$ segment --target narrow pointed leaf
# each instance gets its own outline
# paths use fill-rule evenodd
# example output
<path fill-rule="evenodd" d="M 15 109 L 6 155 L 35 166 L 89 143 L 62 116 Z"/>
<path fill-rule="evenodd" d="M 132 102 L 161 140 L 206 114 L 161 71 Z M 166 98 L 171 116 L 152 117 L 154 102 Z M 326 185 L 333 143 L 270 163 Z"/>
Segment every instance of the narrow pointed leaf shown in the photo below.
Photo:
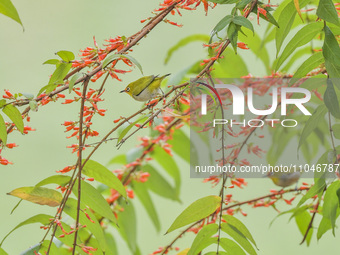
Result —
<path fill-rule="evenodd" d="M 22 255 L 34 255 L 38 254 L 39 251 L 41 247 L 41 246 L 40 242 L 39 244 L 37 244 L 31 247 L 25 251 L 19 254 Z"/>
<path fill-rule="evenodd" d="M 88 160 L 84 166 L 82 172 L 84 174 L 88 176 L 88 177 L 92 177 L 97 181 L 102 183 L 113 189 L 117 190 L 123 197 L 127 198 L 126 190 L 121 181 L 109 170 L 98 162 L 92 160 Z M 83 164 L 84 162 L 86 160 L 83 160 Z"/>
<path fill-rule="evenodd" d="M 301 135 L 299 141 L 298 149 L 299 149 L 301 145 L 305 142 L 308 137 L 316 128 L 321 121 L 324 121 L 324 117 L 327 112 L 327 107 L 324 105 L 319 105 L 314 112 L 309 118 L 304 127 Z"/>
<path fill-rule="evenodd" d="M 7 251 L 6 253 L 5 250 L 3 250 L 0 246 L 0 255 L 8 255 Z"/>
<path fill-rule="evenodd" d="M 7 143 L 7 130 L 5 122 L 2 116 L 0 114 L 0 138 L 2 142 L 2 145 L 6 145 Z"/>
<path fill-rule="evenodd" d="M 316 14 L 319 18 L 331 23 L 340 26 L 340 24 L 338 16 L 337 11 L 332 0 L 320 0 L 319 3 Z"/>
<path fill-rule="evenodd" d="M 153 202 L 147 189 L 145 184 L 143 183 L 139 183 L 135 181 L 133 184 L 134 191 L 146 210 L 157 231 L 159 232 L 161 227 L 158 215 Z"/>
<path fill-rule="evenodd" d="M 340 110 L 338 98 L 333 85 L 332 81 L 329 78 L 327 81 L 327 88 L 324 94 L 324 102 L 328 109 L 331 114 L 336 118 L 340 119 Z"/>
<path fill-rule="evenodd" d="M 109 56 L 105 58 L 102 64 L 102 68 L 104 69 L 108 64 L 115 60 L 125 58 L 131 61 L 140 71 L 143 75 L 143 72 L 141 64 L 134 58 L 132 56 L 119 54 L 112 54 L 114 55 L 109 55 Z"/>
<path fill-rule="evenodd" d="M 324 29 L 325 33 L 325 38 L 323 48 L 322 47 L 323 51 L 322 50 L 325 60 L 325 64 L 327 72 L 330 78 L 339 78 L 340 76 L 340 65 L 339 61 L 340 57 L 340 48 L 338 43 L 334 35 L 327 25 Z"/>
<path fill-rule="evenodd" d="M 205 246 L 204 243 L 211 244 L 210 240 L 211 238 L 210 237 L 215 234 L 218 230 L 218 225 L 216 224 L 211 224 L 204 226 L 198 233 L 195 238 L 187 255 L 195 255 L 201 252 L 203 250 L 201 249 L 206 247 Z M 198 247 L 203 247 L 201 248 Z"/>
<path fill-rule="evenodd" d="M 0 13 L 12 19 L 17 22 L 21 25 L 23 26 L 23 25 L 20 18 L 18 13 L 16 9 L 10 0 L 1 0 L 0 3 Z"/>
<path fill-rule="evenodd" d="M 186 37 L 182 39 L 169 49 L 166 55 L 166 57 L 164 61 L 164 64 L 167 64 L 171 58 L 174 53 L 181 48 L 189 44 L 189 43 L 201 41 L 207 43 L 208 43 L 209 39 L 209 37 L 208 35 L 200 34 L 195 34 Z"/>
<path fill-rule="evenodd" d="M 0 244 L 0 246 L 2 245 L 4 241 L 12 232 L 21 227 L 26 225 L 35 223 L 39 223 L 43 225 L 47 225 L 50 223 L 50 219 L 53 219 L 53 216 L 44 214 L 40 214 L 33 216 L 26 220 L 20 223 L 9 232 L 3 239 Z"/>
<path fill-rule="evenodd" d="M 320 22 L 314 22 L 316 23 L 312 23 L 308 24 L 298 31 L 294 37 L 292 38 L 283 51 L 277 62 L 275 69 L 275 70 L 279 70 L 279 69 L 286 59 L 294 52 L 296 48 L 300 47 L 308 43 L 312 40 L 313 40 L 316 35 L 321 32 L 323 28 L 323 24 Z"/>
<path fill-rule="evenodd" d="M 167 198 L 176 201 L 180 201 L 176 189 L 170 185 L 168 181 L 156 170 L 151 166 L 150 165 L 146 165 L 142 167 L 142 170 L 149 173 L 151 175 L 148 177 L 148 181 L 145 184 L 148 188 L 150 190 L 156 194 L 165 198 Z"/>
<path fill-rule="evenodd" d="M 36 183 L 36 187 L 44 186 L 50 184 L 57 184 L 61 186 L 64 186 L 69 183 L 69 182 L 71 178 L 69 176 L 61 175 L 52 175 L 54 176 L 50 176 L 41 181 L 37 184 Z"/>
<path fill-rule="evenodd" d="M 226 254 L 239 255 L 246 255 L 246 254 L 242 248 L 241 248 L 239 244 L 238 244 L 232 240 L 227 238 L 221 238 L 220 243 L 221 247 L 226 251 L 229 252 Z"/>
<path fill-rule="evenodd" d="M 38 204 L 43 205 L 47 205 L 53 207 L 57 206 L 61 203 L 62 197 L 61 193 L 55 190 L 39 187 L 23 187 L 14 190 L 8 193 L 7 194 Z"/>
<path fill-rule="evenodd" d="M 96 239 L 101 249 L 105 252 L 107 245 L 103 230 L 98 221 L 96 217 L 91 211 L 92 210 L 87 210 L 86 212 L 90 217 L 92 221 L 90 221 L 82 211 L 79 215 L 81 220 L 79 220 L 82 225 L 86 225 L 89 232 L 93 234 L 93 235 Z M 66 203 L 64 208 L 64 212 L 74 219 L 78 218 L 77 217 L 77 206 L 78 202 L 74 199 L 69 197 Z M 83 209 L 87 208 L 84 204 L 82 198 L 81 207 Z M 77 185 L 77 183 L 74 184 Z"/>
<path fill-rule="evenodd" d="M 76 81 L 84 75 L 80 73 L 75 73 L 77 74 L 73 75 L 69 82 L 69 93 L 71 93 Z"/>
<path fill-rule="evenodd" d="M 317 52 L 309 57 L 297 70 L 292 78 L 302 78 L 310 72 L 321 65 L 324 61 L 323 53 L 321 52 Z"/>
<path fill-rule="evenodd" d="M 88 183 L 84 181 L 81 181 L 81 200 L 84 204 L 88 206 L 94 211 L 104 217 L 115 223 L 117 222 L 117 220 L 114 215 L 112 210 L 107 202 L 100 192 L 98 190 Z M 78 181 L 76 181 L 72 191 L 77 197 L 78 193 Z"/>
<path fill-rule="evenodd" d="M 337 216 L 337 211 L 339 207 L 339 201 L 337 196 L 337 192 L 340 188 L 340 181 L 338 180 L 334 182 L 327 188 L 324 198 L 323 211 L 323 217 L 324 217 L 330 220 L 331 226 L 333 231 L 333 235 L 335 235 L 334 228 L 335 230 L 335 224 Z"/>
<path fill-rule="evenodd" d="M 295 216 L 295 220 L 298 227 L 302 236 L 304 236 L 307 230 L 311 219 L 311 215 L 305 210 L 304 211 L 300 213 Z M 313 232 L 313 228 L 312 227 L 309 231 L 307 236 L 306 239 L 307 246 L 309 246 Z"/>
<path fill-rule="evenodd" d="M 157 146 L 151 155 L 164 169 L 174 180 L 175 182 L 175 188 L 178 196 L 180 192 L 181 180 L 180 172 L 178 167 L 175 161 L 172 156 L 165 152 L 164 149 Z"/>
<path fill-rule="evenodd" d="M 250 232 L 244 224 L 239 220 L 235 217 L 230 215 L 223 215 L 223 219 L 226 220 L 227 224 L 231 225 L 237 229 L 250 241 L 257 247 L 256 243 Z"/>
<path fill-rule="evenodd" d="M 137 242 L 137 223 L 135 210 L 131 202 L 130 204 L 125 204 L 121 206 L 124 208 L 124 211 L 118 214 L 118 221 L 119 229 L 118 229 L 121 235 L 126 242 L 130 249 L 133 255 L 134 254 L 136 253 L 138 249 Z"/>
<path fill-rule="evenodd" d="M 244 249 L 251 255 L 255 255 L 257 254 L 255 250 L 251 244 L 247 239 L 238 229 L 231 225 L 226 223 L 222 223 L 221 228 L 222 231 L 226 233 L 230 236 Z"/>
<path fill-rule="evenodd" d="M 241 26 L 245 27 L 252 31 L 254 35 L 254 28 L 251 22 L 246 18 L 242 16 L 236 16 L 234 17 L 233 18 L 233 23 L 234 23 Z"/>
<path fill-rule="evenodd" d="M 197 200 L 186 208 L 175 220 L 167 231 L 166 233 L 169 233 L 177 229 L 207 217 L 214 212 L 219 208 L 221 200 L 220 196 L 215 196 L 211 195 L 211 196 L 204 197 Z"/>
<path fill-rule="evenodd" d="M 308 191 L 301 199 L 298 203 L 296 207 L 297 210 L 299 207 L 309 199 L 316 195 L 320 194 L 324 189 L 326 186 L 325 180 L 322 178 L 320 178 Z"/>
<path fill-rule="evenodd" d="M 7 105 L 3 108 L 3 112 L 9 117 L 16 126 L 18 130 L 22 133 L 23 133 L 24 129 L 24 125 L 22 117 L 20 111 L 14 106 L 10 104 L 8 105 Z"/>

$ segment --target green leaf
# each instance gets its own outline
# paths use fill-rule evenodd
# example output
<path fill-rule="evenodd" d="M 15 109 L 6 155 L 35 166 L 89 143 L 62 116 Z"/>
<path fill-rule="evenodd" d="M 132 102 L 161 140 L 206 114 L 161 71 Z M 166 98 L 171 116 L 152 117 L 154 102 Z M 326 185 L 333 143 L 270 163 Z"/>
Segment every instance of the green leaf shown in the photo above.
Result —
<path fill-rule="evenodd" d="M 52 75 L 49 81 L 49 84 L 47 85 L 55 85 L 62 84 L 63 82 L 63 80 L 70 70 L 72 66 L 72 64 L 68 63 L 62 63 L 58 65 L 57 66 L 57 67 L 53 74 Z M 46 93 L 48 93 L 52 92 L 55 88 L 55 86 L 52 86 L 46 89 Z"/>
<path fill-rule="evenodd" d="M 153 202 L 147 189 L 145 184 L 143 183 L 139 183 L 135 181 L 134 180 L 133 185 L 134 191 L 146 210 L 156 229 L 159 233 L 161 227 L 156 209 L 155 208 Z"/>
<path fill-rule="evenodd" d="M 330 219 L 323 217 L 321 220 L 321 221 L 318 227 L 317 236 L 317 240 L 319 240 L 323 235 L 324 234 L 329 230 L 332 229 L 332 225 Z"/>
<path fill-rule="evenodd" d="M 69 62 L 75 59 L 75 56 L 73 52 L 67 51 L 59 51 L 55 54 L 58 55 L 63 61 L 68 62 Z"/>
<path fill-rule="evenodd" d="M 203 250 L 198 248 L 204 246 L 205 246 L 204 243 L 208 243 L 210 246 L 210 237 L 215 234 L 218 230 L 218 225 L 216 224 L 211 224 L 204 226 L 198 233 L 195 238 L 187 255 L 195 255 L 201 252 Z"/>
<path fill-rule="evenodd" d="M 5 146 L 7 143 L 7 130 L 5 122 L 2 116 L 0 114 L 0 138 L 2 142 L 3 143 L 1 144 Z"/>
<path fill-rule="evenodd" d="M 228 38 L 232 46 L 236 54 L 237 52 L 237 48 L 238 34 L 239 26 L 232 22 L 231 22 L 228 27 L 227 32 Z"/>
<path fill-rule="evenodd" d="M 84 166 L 83 165 L 82 173 L 88 176 L 88 177 L 92 177 L 97 181 L 102 183 L 113 189 L 117 190 L 123 197 L 127 198 L 127 195 L 126 190 L 121 181 L 109 170 L 98 162 L 92 160 L 88 160 Z M 83 163 L 86 161 L 84 160 L 81 162 Z"/>
<path fill-rule="evenodd" d="M 7 105 L 3 108 L 3 112 L 9 117 L 16 126 L 18 130 L 22 133 L 23 133 L 24 129 L 24 125 L 20 111 L 14 106 L 10 104 L 8 105 Z"/>
<path fill-rule="evenodd" d="M 323 51 L 322 50 L 325 60 L 325 64 L 327 71 L 328 74 L 330 78 L 340 78 L 340 65 L 339 61 L 340 57 L 340 48 L 338 43 L 335 37 L 330 29 L 326 26 L 324 29 L 325 33 L 325 38 L 323 48 L 322 47 Z"/>
<path fill-rule="evenodd" d="M 331 23 L 340 26 L 340 24 L 338 16 L 337 11 L 332 0 L 320 0 L 319 3 L 316 14 L 319 18 Z"/>
<path fill-rule="evenodd" d="M 108 249 L 106 253 L 108 255 L 117 255 L 118 253 L 117 249 L 117 245 L 115 241 L 115 240 L 112 235 L 106 232 L 105 234 L 105 238 L 108 245 Z"/>
<path fill-rule="evenodd" d="M 332 128 L 333 134 L 336 139 L 340 139 L 340 124 L 336 124 L 332 126 Z"/>
<path fill-rule="evenodd" d="M 304 127 L 301 135 L 299 141 L 298 149 L 299 149 L 301 145 L 305 142 L 308 137 L 316 128 L 320 122 L 324 120 L 324 117 L 327 112 L 327 107 L 324 105 L 319 105 L 314 112 L 310 117 L 306 123 Z"/>
<path fill-rule="evenodd" d="M 295 218 L 296 223 L 299 229 L 301 234 L 304 236 L 308 228 L 309 224 L 311 220 L 311 216 L 305 209 L 304 211 L 296 215 Z M 306 238 L 307 246 L 309 246 L 313 232 L 313 228 L 311 228 L 308 233 L 307 237 Z"/>
<path fill-rule="evenodd" d="M 176 154 L 189 163 L 190 163 L 190 140 L 188 137 L 182 130 L 178 129 L 177 131 L 173 133 L 172 138 L 171 140 L 168 140 L 168 144 L 172 145 L 172 149 Z"/>
<path fill-rule="evenodd" d="M 87 225 L 86 229 L 96 238 L 101 249 L 105 252 L 107 245 L 103 230 L 98 221 L 96 217 L 91 211 L 92 210 L 86 210 L 87 213 L 94 222 L 91 222 L 82 211 L 79 215 L 80 216 L 79 221 L 82 225 Z M 74 199 L 69 197 L 66 203 L 64 208 L 64 212 L 74 219 L 78 218 L 77 217 L 77 206 L 78 202 Z M 83 202 L 83 196 L 81 199 L 81 208 L 85 209 L 86 207 Z M 105 199 L 106 204 L 108 205 L 108 204 Z M 77 185 L 77 182 L 74 184 Z M 105 217 L 107 216 L 101 215 Z"/>
<path fill-rule="evenodd" d="M 246 18 L 242 16 L 234 16 L 232 22 L 236 24 L 247 28 L 253 32 L 253 36 L 254 34 L 254 29 L 252 23 Z"/>
<path fill-rule="evenodd" d="M 0 255 L 8 255 L 7 251 L 6 253 L 0 246 Z"/>
<path fill-rule="evenodd" d="M 155 170 L 152 166 L 148 165 L 146 165 L 142 167 L 142 171 L 147 172 L 151 175 L 148 177 L 148 181 L 143 185 L 145 185 L 153 192 L 165 198 L 171 199 L 176 201 L 180 201 L 176 189 L 173 188 L 162 175 L 159 174 L 157 170 Z"/>
<path fill-rule="evenodd" d="M 41 247 L 41 243 L 39 243 L 31 247 L 25 251 L 19 254 L 22 255 L 34 255 L 38 253 Z"/>
<path fill-rule="evenodd" d="M 221 19 L 213 29 L 211 32 L 211 36 L 210 43 L 211 41 L 213 36 L 217 35 L 218 32 L 222 30 L 229 25 L 233 18 L 233 16 L 231 15 L 226 15 L 225 17 Z"/>
<path fill-rule="evenodd" d="M 230 236 L 244 249 L 251 255 L 255 255 L 257 254 L 255 250 L 251 244 L 247 239 L 238 229 L 231 225 L 226 223 L 222 223 L 221 228 L 222 231 L 226 233 Z"/>
<path fill-rule="evenodd" d="M 76 74 L 72 76 L 69 82 L 69 93 L 71 93 L 76 81 L 81 77 L 84 75 L 80 73 L 76 73 Z"/>
<path fill-rule="evenodd" d="M 46 61 L 42 64 L 44 65 L 45 64 L 57 65 L 61 63 L 61 61 L 57 59 L 50 59 Z"/>
<path fill-rule="evenodd" d="M 334 233 L 336 219 L 337 215 L 337 211 L 339 207 L 339 201 L 337 196 L 337 192 L 340 188 L 340 181 L 339 180 L 335 181 L 330 185 L 329 185 L 325 193 L 324 199 L 323 210 L 323 217 L 324 217 L 330 220 L 331 226 L 333 230 L 333 234 L 335 237 L 335 231 Z"/>
<path fill-rule="evenodd" d="M 54 175 L 46 178 L 35 185 L 37 187 L 44 186 L 50 184 L 57 184 L 61 186 L 65 186 L 70 182 L 71 178 L 69 176 L 61 175 Z"/>
<path fill-rule="evenodd" d="M 278 22 L 279 26 L 276 30 L 276 36 L 275 36 L 277 55 L 276 53 L 277 57 L 279 53 L 283 42 L 291 30 L 291 28 L 294 22 L 297 11 L 296 9 L 293 1 L 292 1 L 287 5 L 285 6 L 283 10 L 282 10 L 278 19 Z M 301 8 L 303 7 L 302 3 L 299 3 Z"/>
<path fill-rule="evenodd" d="M 202 41 L 207 43 L 209 40 L 209 36 L 201 34 L 195 34 L 186 37 L 182 39 L 175 45 L 169 49 L 166 55 L 166 57 L 164 61 L 164 64 L 167 64 L 174 53 L 181 48 L 189 44 L 190 43 L 198 41 Z"/>
<path fill-rule="evenodd" d="M 26 225 L 36 223 L 40 223 L 43 225 L 47 225 L 50 223 L 50 219 L 53 219 L 53 216 L 48 215 L 44 214 L 40 214 L 33 216 L 26 220 L 20 223 L 9 232 L 3 239 L 0 244 L 1 247 L 4 241 L 12 232 L 21 227 Z"/>
<path fill-rule="evenodd" d="M 340 203 L 340 189 L 338 189 L 336 193 L 337 194 L 339 205 Z"/>
<path fill-rule="evenodd" d="M 296 210 L 304 203 L 309 199 L 316 195 L 317 195 L 323 191 L 326 186 L 325 180 L 322 178 L 321 178 L 317 180 L 317 181 L 308 191 L 301 199 L 298 203 L 296 207 Z"/>
<path fill-rule="evenodd" d="M 39 187 L 23 187 L 16 189 L 8 193 L 7 194 L 38 204 L 43 205 L 47 205 L 53 207 L 57 206 L 61 203 L 62 197 L 61 193 L 55 190 Z"/>
<path fill-rule="evenodd" d="M 316 22 L 308 24 L 298 31 L 295 35 L 287 45 L 283 51 L 277 62 L 275 69 L 275 70 L 279 70 L 280 67 L 287 58 L 294 52 L 296 48 L 300 47 L 310 42 L 317 34 L 321 32 L 323 25 L 321 22 Z"/>
<path fill-rule="evenodd" d="M 257 247 L 256 243 L 251 234 L 245 225 L 239 220 L 235 217 L 230 215 L 222 215 L 223 219 L 226 220 L 226 223 L 233 226 L 235 228 L 240 232 L 250 241 Z"/>
<path fill-rule="evenodd" d="M 151 153 L 151 157 L 153 157 L 175 181 L 175 188 L 178 196 L 180 192 L 181 180 L 180 172 L 178 167 L 175 161 L 172 156 L 171 156 L 164 151 L 162 147 L 156 146 L 153 152 Z"/>
<path fill-rule="evenodd" d="M 88 183 L 84 181 L 81 181 L 81 201 L 86 205 L 90 207 L 93 211 L 115 223 L 117 222 L 117 220 L 114 215 L 109 205 L 105 199 L 102 195 L 98 190 Z M 72 190 L 74 194 L 78 197 L 78 180 L 77 180 Z"/>
<path fill-rule="evenodd" d="M 118 144 L 125 136 L 130 130 L 133 127 L 138 123 L 141 122 L 143 122 L 148 119 L 148 115 L 147 117 L 144 117 L 140 118 L 134 122 L 130 124 L 124 129 L 123 129 L 118 138 L 117 143 Z"/>
<path fill-rule="evenodd" d="M 10 0 L 1 0 L 0 3 L 0 13 L 1 13 L 6 16 L 12 19 L 17 22 L 23 27 L 23 25 L 21 21 L 18 13 L 16 9 Z"/>
<path fill-rule="evenodd" d="M 332 82 L 330 79 L 327 79 L 327 88 L 324 94 L 324 102 L 328 109 L 331 114 L 336 118 L 340 119 L 340 111 L 339 102 Z"/>
<path fill-rule="evenodd" d="M 207 217 L 217 210 L 218 209 L 220 205 L 221 199 L 219 196 L 215 196 L 211 195 L 211 196 L 204 197 L 197 200 L 187 207 L 175 220 L 167 231 L 166 233 L 169 233 L 177 229 L 187 225 L 194 222 L 198 221 Z"/>
<path fill-rule="evenodd" d="M 122 165 L 127 164 L 127 162 L 126 155 L 124 154 L 120 154 L 122 155 L 118 155 L 113 158 L 109 161 L 108 165 L 117 164 Z"/>
<path fill-rule="evenodd" d="M 135 210 L 131 202 L 128 204 L 123 204 L 122 206 L 124 210 L 124 211 L 118 214 L 118 221 L 119 229 L 118 229 L 121 235 L 126 242 L 133 254 L 137 251 L 138 247 L 137 246 L 137 226 L 136 215 Z"/>
<path fill-rule="evenodd" d="M 226 254 L 239 255 L 246 255 L 246 254 L 243 250 L 237 243 L 230 239 L 226 238 L 221 238 L 220 240 L 220 244 L 223 249 L 229 253 Z M 215 252 L 214 254 L 216 254 Z M 223 254 L 222 252 L 221 254 Z M 213 255 L 212 253 L 211 255 Z"/>
<path fill-rule="evenodd" d="M 310 72 L 322 64 L 324 61 L 323 53 L 321 52 L 317 52 L 309 57 L 297 70 L 292 78 L 302 78 Z"/>
<path fill-rule="evenodd" d="M 30 102 L 29 100 L 29 106 L 32 111 L 37 112 L 38 110 L 38 104 L 35 100 L 31 100 Z"/>
<path fill-rule="evenodd" d="M 19 254 L 22 255 L 34 255 L 38 253 L 41 247 L 41 243 L 39 243 L 33 246 L 21 253 Z"/>
<path fill-rule="evenodd" d="M 6 104 L 6 100 L 5 99 L 1 99 L 0 102 L 0 108 L 1 108 Z"/>
<path fill-rule="evenodd" d="M 114 55 L 109 55 L 109 56 L 105 58 L 102 64 L 102 69 L 103 69 L 109 64 L 113 61 L 117 59 L 125 58 L 131 61 L 140 71 L 143 74 L 142 66 L 140 64 L 136 59 L 131 56 L 127 55 L 117 54 L 112 54 Z"/>

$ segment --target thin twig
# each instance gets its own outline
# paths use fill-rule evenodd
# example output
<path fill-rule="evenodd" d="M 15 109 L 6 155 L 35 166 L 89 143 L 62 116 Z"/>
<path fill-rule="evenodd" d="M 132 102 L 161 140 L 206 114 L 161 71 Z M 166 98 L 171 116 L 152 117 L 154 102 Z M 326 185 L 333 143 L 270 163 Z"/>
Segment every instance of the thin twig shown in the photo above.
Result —
<path fill-rule="evenodd" d="M 80 225 L 79 221 L 80 213 L 81 193 L 81 187 L 82 167 L 83 167 L 82 162 L 82 149 L 78 149 L 78 173 L 77 177 L 78 181 L 78 187 L 77 212 L 75 228 L 74 242 L 73 245 L 72 255 L 74 255 L 77 245 L 77 241 L 79 225 Z M 78 142 L 79 147 L 83 146 L 82 136 L 83 132 L 83 125 L 84 105 L 85 105 L 87 88 L 89 81 L 89 76 L 84 82 L 82 95 L 80 111 L 79 124 L 79 137 Z"/>
<path fill-rule="evenodd" d="M 294 189 L 296 188 L 292 189 L 278 191 L 277 193 L 272 193 L 262 196 L 252 199 L 236 203 L 232 205 L 230 205 L 224 208 L 223 211 L 226 211 L 235 207 L 239 207 L 246 204 L 250 204 L 258 201 L 264 199 L 279 195 L 281 197 L 283 194 L 295 192 L 306 190 L 306 191 L 310 190 L 308 188 L 300 189 L 302 188 Z M 210 215 L 206 218 L 199 220 L 192 224 L 184 230 L 178 235 L 176 236 L 170 244 L 166 246 L 160 255 L 164 255 L 175 243 L 178 239 L 182 237 L 183 233 L 184 234 L 193 227 L 200 223 L 211 216 L 215 214 L 213 213 L 214 214 Z"/>

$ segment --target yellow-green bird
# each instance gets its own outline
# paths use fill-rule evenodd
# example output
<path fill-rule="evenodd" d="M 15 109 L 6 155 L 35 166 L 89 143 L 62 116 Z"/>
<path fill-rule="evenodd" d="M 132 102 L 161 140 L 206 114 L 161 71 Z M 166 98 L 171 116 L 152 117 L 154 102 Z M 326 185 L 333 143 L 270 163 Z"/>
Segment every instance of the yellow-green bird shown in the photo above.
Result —
<path fill-rule="evenodd" d="M 273 181 L 274 184 L 283 188 L 290 186 L 298 182 L 299 178 L 300 180 L 302 170 L 300 169 L 301 170 L 286 172 L 270 172 L 266 175 Z"/>
<path fill-rule="evenodd" d="M 124 90 L 120 91 L 120 93 L 125 92 L 138 101 L 148 101 L 154 98 L 159 95 L 160 95 L 161 89 L 160 90 L 161 83 L 165 77 L 169 76 L 171 74 L 167 74 L 160 77 L 158 75 L 156 76 L 153 75 L 149 76 L 145 76 L 135 81 L 130 83 Z"/>

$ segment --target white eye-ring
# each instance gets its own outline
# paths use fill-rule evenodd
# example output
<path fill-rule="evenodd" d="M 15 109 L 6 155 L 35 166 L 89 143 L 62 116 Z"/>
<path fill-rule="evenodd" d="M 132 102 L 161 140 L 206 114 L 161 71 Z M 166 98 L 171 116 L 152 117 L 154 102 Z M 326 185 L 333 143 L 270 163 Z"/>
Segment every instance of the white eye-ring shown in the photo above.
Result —
<path fill-rule="evenodd" d="M 126 90 L 128 93 L 130 91 L 130 87 L 127 87 Z"/>

